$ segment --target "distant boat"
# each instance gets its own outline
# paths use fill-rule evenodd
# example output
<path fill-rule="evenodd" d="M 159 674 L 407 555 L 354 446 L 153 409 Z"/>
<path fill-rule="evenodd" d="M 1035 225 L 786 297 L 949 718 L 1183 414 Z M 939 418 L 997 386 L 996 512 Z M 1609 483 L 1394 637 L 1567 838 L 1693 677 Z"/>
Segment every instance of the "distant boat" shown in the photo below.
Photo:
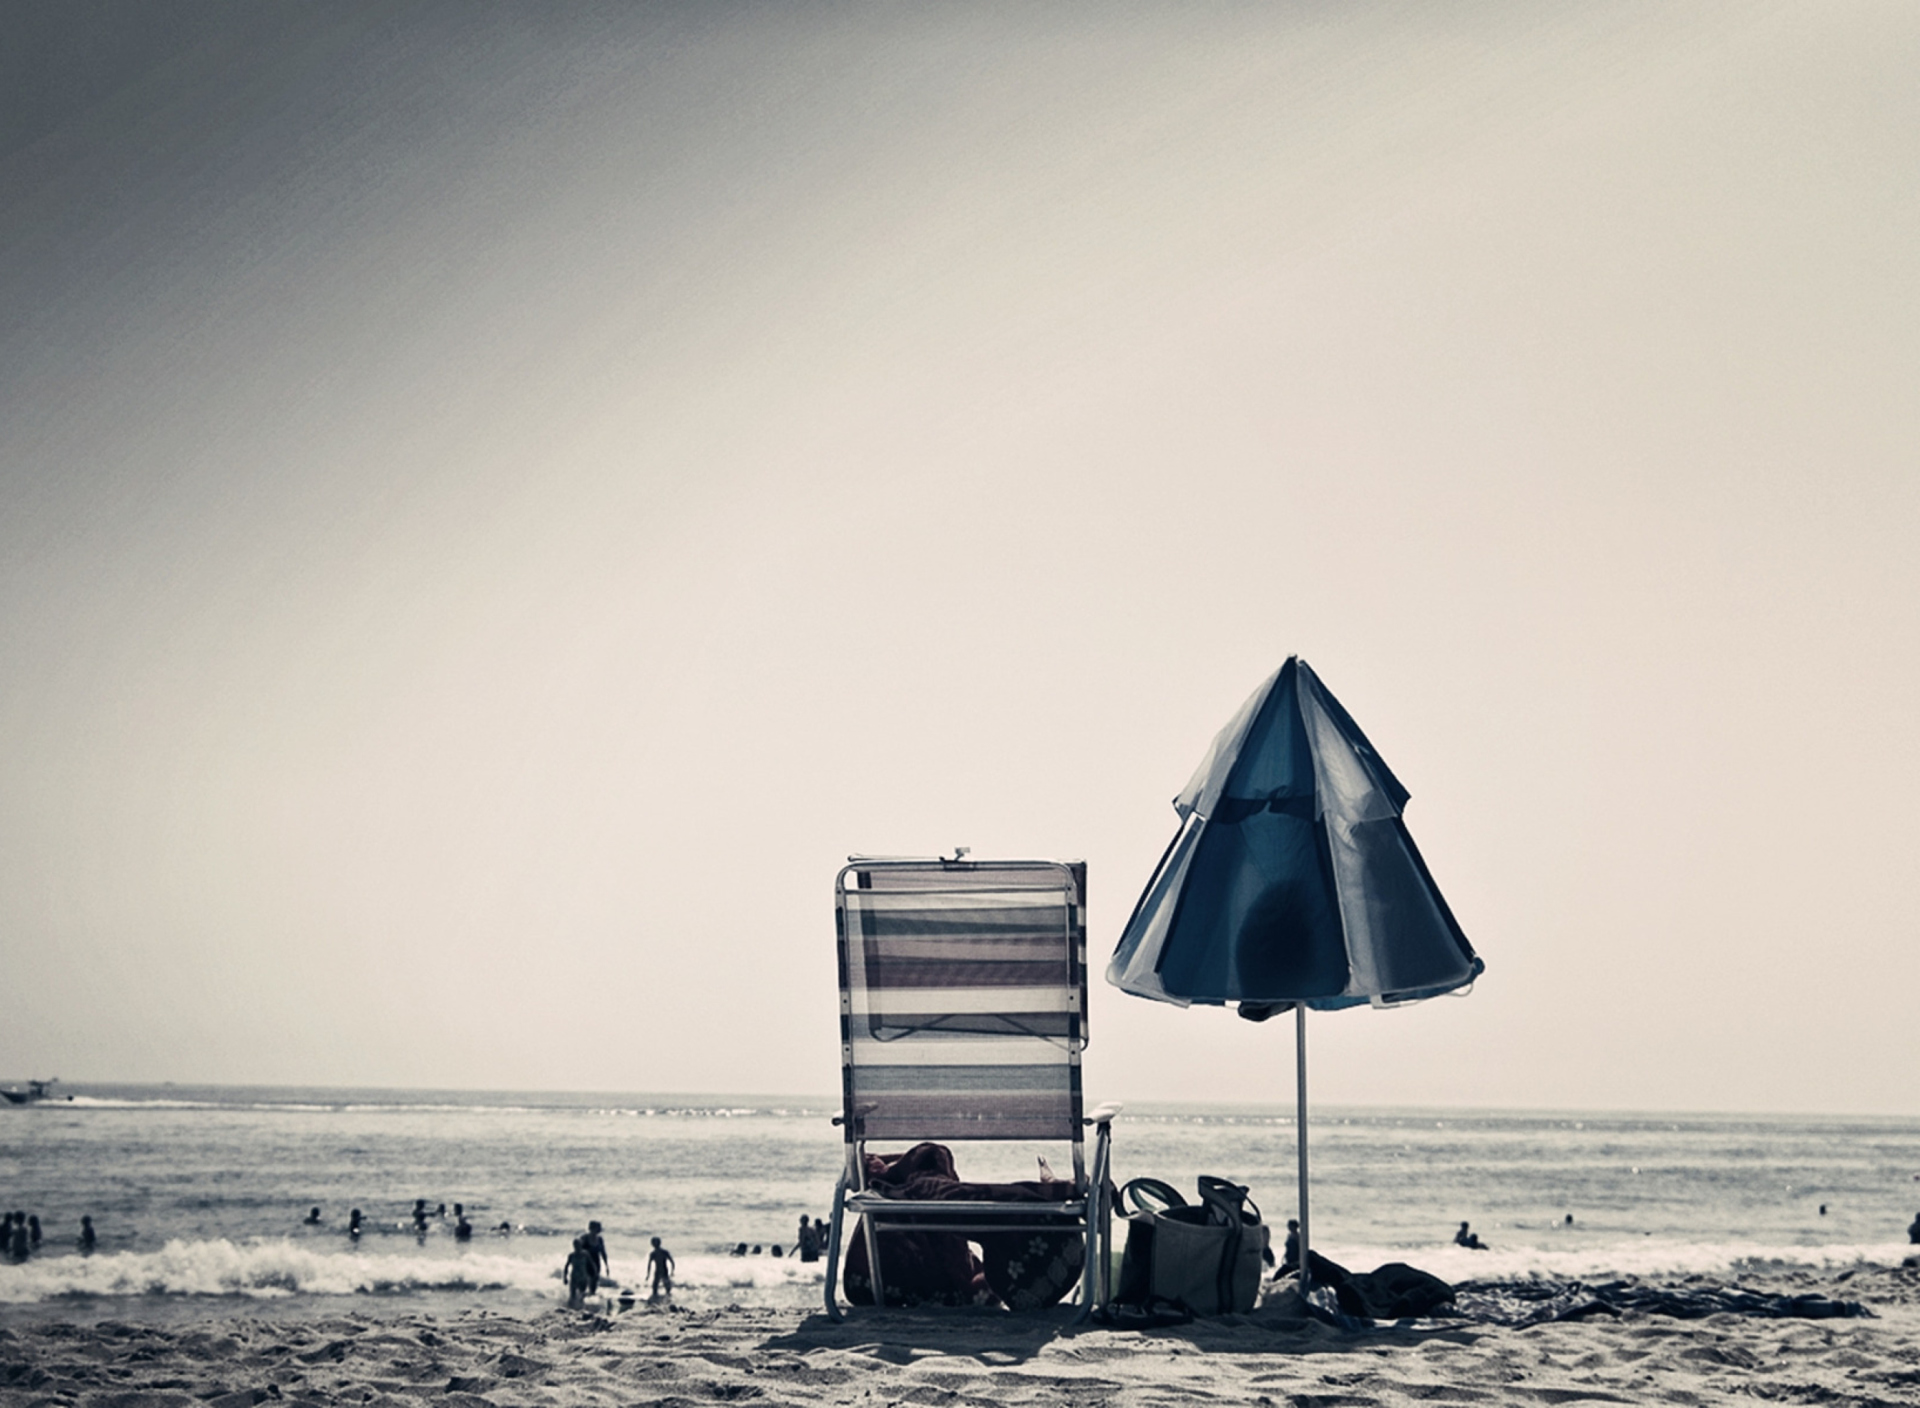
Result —
<path fill-rule="evenodd" d="M 28 1090 L 0 1089 L 0 1097 L 15 1105 L 24 1105 L 52 1098 L 51 1088 L 56 1082 L 58 1078 L 49 1078 L 45 1080 L 28 1080 Z"/>

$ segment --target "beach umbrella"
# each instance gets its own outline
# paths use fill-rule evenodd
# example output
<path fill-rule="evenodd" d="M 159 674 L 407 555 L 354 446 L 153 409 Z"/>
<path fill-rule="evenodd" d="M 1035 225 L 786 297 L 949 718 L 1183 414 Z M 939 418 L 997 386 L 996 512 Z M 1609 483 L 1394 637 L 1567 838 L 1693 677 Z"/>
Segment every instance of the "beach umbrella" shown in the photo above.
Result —
<path fill-rule="evenodd" d="M 1467 987 L 1484 968 L 1442 897 L 1401 818 L 1409 795 L 1348 713 L 1303 660 L 1293 656 L 1253 694 L 1219 733 L 1174 805 L 1182 823 L 1131 914 L 1107 971 L 1107 979 L 1126 993 L 1178 1005 L 1238 1003 L 1241 1015 L 1259 1021 L 1290 1008 L 1295 1012 L 1300 1259 L 1304 1281 L 1309 1237 L 1305 1012 L 1365 1005 L 1392 1007 Z"/>

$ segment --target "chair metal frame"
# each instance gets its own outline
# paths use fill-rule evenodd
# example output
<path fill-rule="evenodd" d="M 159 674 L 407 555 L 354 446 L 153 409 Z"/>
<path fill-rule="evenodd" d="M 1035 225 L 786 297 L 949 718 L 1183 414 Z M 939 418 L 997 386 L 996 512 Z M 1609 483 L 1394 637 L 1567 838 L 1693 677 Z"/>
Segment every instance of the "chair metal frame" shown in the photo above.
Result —
<path fill-rule="evenodd" d="M 1086 873 L 1085 863 L 1035 860 L 969 860 L 959 851 L 954 858 L 851 858 L 836 877 L 836 925 L 839 966 L 843 1112 L 834 1121 L 844 1132 L 846 1161 L 834 1194 L 826 1257 L 825 1303 L 831 1319 L 842 1319 L 837 1287 L 846 1213 L 862 1217 L 876 1310 L 886 1306 L 878 1239 L 888 1231 L 992 1233 L 1077 1227 L 1083 1232 L 1085 1252 L 1078 1293 L 1080 1321 L 1110 1300 L 1112 1221 L 1110 1166 L 1111 1122 L 1121 1107 L 1111 1103 L 1084 1114 L 1081 1081 L 1081 1054 L 1087 1042 Z M 1065 1038 L 1060 1049 L 1069 1084 L 1070 1120 L 1052 1137 L 1072 1144 L 1073 1196 L 1061 1202 L 915 1201 L 887 1198 L 869 1189 L 866 1178 L 866 1117 L 876 1106 L 857 1102 L 849 945 L 860 940 L 848 923 L 848 879 L 855 876 L 855 889 L 863 889 L 862 874 L 909 871 L 929 876 L 1053 872 L 1059 876 L 1068 967 Z M 891 1119 L 884 1139 L 1007 1140 L 1015 1135 L 956 1133 L 950 1125 L 931 1127 L 918 1136 Z M 1084 1129 L 1096 1130 L 1091 1169 L 1086 1160 Z M 978 893 L 978 885 L 956 885 L 953 894 Z M 938 896 L 939 888 L 926 887 L 918 893 Z"/>

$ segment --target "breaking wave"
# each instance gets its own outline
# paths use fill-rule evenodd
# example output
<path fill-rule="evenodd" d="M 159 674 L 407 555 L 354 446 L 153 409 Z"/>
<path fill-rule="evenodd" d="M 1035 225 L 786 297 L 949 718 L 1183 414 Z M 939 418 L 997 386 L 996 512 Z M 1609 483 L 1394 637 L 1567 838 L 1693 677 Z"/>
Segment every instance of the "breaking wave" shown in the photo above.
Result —
<path fill-rule="evenodd" d="M 455 1256 L 418 1256 L 319 1251 L 284 1239 L 241 1244 L 226 1240 L 175 1239 L 157 1251 L 50 1256 L 19 1265 L 0 1265 L 0 1303 L 24 1304 L 64 1298 L 160 1296 L 195 1296 L 276 1299 L 299 1295 L 402 1295 L 431 1292 L 526 1292 L 558 1296 L 560 1282 L 552 1260 L 480 1253 Z M 823 1267 L 790 1259 L 693 1255 L 679 1258 L 676 1287 L 720 1296 L 730 1292 L 771 1292 L 820 1284 Z"/>
<path fill-rule="evenodd" d="M 401 1294 L 435 1290 L 547 1289 L 554 1277 L 549 1267 L 509 1256 L 478 1255 L 455 1258 L 376 1256 L 320 1252 L 283 1240 L 240 1245 L 227 1240 L 170 1240 L 159 1251 L 52 1257 L 0 1269 L 0 1302 L 25 1303 L 62 1297 L 168 1295 L 274 1298 L 295 1295 Z"/>
<path fill-rule="evenodd" d="M 130 1110 L 247 1110 L 288 1113 L 375 1113 L 530 1114 L 687 1120 L 734 1120 L 768 1118 L 823 1117 L 833 1112 L 833 1106 L 799 1101 L 755 1104 L 665 1102 L 651 1103 L 491 1103 L 477 1100 L 381 1099 L 209 1098 L 72 1094 L 16 1108 L 21 1111 Z"/>

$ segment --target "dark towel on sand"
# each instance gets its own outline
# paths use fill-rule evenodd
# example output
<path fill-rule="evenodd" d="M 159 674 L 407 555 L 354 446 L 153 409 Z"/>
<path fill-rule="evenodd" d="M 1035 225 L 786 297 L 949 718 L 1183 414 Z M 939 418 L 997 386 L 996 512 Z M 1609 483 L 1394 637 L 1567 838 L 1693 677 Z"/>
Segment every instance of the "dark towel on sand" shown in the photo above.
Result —
<path fill-rule="evenodd" d="M 1354 1273 L 1309 1250 L 1309 1262 L 1314 1283 L 1332 1287 L 1341 1310 L 1347 1315 L 1374 1320 L 1388 1320 L 1427 1315 L 1454 1302 L 1454 1287 L 1439 1278 L 1404 1263 L 1387 1263 L 1368 1273 Z"/>

